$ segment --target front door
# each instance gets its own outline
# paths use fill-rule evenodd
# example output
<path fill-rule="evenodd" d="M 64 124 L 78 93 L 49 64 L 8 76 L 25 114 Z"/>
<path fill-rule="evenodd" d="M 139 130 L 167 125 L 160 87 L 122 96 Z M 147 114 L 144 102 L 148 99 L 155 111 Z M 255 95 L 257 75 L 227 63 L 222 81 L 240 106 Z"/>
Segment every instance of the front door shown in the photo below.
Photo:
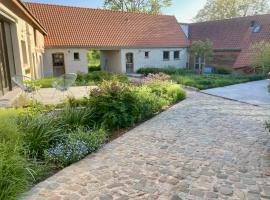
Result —
<path fill-rule="evenodd" d="M 65 74 L 65 66 L 64 57 L 64 53 L 56 53 L 52 55 L 53 65 L 53 75 L 56 77 L 60 76 L 64 74 Z"/>
<path fill-rule="evenodd" d="M 11 89 L 10 79 L 10 75 L 8 67 L 8 61 L 7 56 L 6 43 L 4 29 L 4 24 L 1 20 L 0 22 L 0 96 L 3 96 L 5 93 Z"/>
<path fill-rule="evenodd" d="M 127 53 L 126 56 L 126 73 L 133 73 L 134 71 L 133 55 L 133 54 L 134 53 Z"/>

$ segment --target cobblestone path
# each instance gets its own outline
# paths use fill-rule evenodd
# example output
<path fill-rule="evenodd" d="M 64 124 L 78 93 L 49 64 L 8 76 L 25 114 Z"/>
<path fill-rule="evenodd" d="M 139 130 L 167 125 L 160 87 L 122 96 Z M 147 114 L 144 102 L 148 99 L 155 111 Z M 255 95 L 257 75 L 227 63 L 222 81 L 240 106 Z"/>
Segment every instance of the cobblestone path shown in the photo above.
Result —
<path fill-rule="evenodd" d="M 65 169 L 43 182 L 34 187 L 24 199 L 39 200 L 123 200 L 130 199 L 159 200 L 173 200 L 232 199 L 265 200 L 270 199 L 270 135 L 264 128 L 265 121 L 270 119 L 270 110 L 203 94 L 195 92 L 189 92 L 186 100 L 174 106 L 165 112 L 139 126 L 112 142 L 96 153 L 89 156 L 83 160 Z"/>

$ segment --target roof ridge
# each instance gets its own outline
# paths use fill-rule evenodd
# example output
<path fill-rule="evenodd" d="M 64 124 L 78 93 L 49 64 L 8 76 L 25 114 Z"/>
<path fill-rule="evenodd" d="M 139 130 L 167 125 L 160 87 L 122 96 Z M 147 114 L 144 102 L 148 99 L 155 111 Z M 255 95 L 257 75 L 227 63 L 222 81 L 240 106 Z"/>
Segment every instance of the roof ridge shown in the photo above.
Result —
<path fill-rule="evenodd" d="M 120 11 L 107 9 L 101 8 L 94 8 L 78 6 L 72 6 L 57 4 L 44 3 L 38 2 L 30 2 L 24 1 L 23 3 L 27 5 L 28 4 L 42 5 L 47 6 L 64 7 L 71 8 L 82 9 L 89 10 L 93 10 L 109 12 L 118 13 L 127 13 L 134 14 L 145 15 L 152 16 L 150 15 L 157 16 L 161 16 L 172 17 L 176 17 L 173 15 L 158 14 L 148 13 L 139 12 L 125 11 Z"/>
<path fill-rule="evenodd" d="M 269 15 L 270 17 L 270 13 L 265 13 L 267 14 L 253 15 L 246 16 L 236 17 L 226 19 L 222 19 L 212 20 L 200 22 L 189 23 L 190 25 L 197 24 L 207 23 L 212 22 L 216 22 L 227 21 L 239 19 L 249 18 L 256 17 L 266 16 Z"/>

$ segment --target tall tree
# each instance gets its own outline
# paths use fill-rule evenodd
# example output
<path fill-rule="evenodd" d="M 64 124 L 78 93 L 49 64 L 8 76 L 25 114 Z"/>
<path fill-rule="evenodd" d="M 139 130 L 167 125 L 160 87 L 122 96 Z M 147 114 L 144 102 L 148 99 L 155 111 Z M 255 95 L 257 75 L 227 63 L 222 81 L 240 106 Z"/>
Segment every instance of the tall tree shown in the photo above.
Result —
<path fill-rule="evenodd" d="M 203 9 L 199 10 L 199 11 L 194 19 L 196 22 L 212 20 L 227 19 L 237 17 L 242 17 L 252 15 L 269 13 L 270 11 L 270 1 L 268 0 L 207 0 L 207 1 Z"/>
<path fill-rule="evenodd" d="M 172 0 L 105 0 L 104 3 L 104 7 L 109 9 L 122 11 L 141 12 L 148 13 L 157 14 L 161 13 L 161 9 L 164 7 L 170 7 L 172 4 Z"/>
<path fill-rule="evenodd" d="M 264 74 L 268 73 L 270 70 L 270 42 L 262 41 L 260 42 L 254 43 L 251 47 L 252 53 L 253 51 L 252 62 L 252 66 L 254 67 L 255 71 L 258 71 Z"/>

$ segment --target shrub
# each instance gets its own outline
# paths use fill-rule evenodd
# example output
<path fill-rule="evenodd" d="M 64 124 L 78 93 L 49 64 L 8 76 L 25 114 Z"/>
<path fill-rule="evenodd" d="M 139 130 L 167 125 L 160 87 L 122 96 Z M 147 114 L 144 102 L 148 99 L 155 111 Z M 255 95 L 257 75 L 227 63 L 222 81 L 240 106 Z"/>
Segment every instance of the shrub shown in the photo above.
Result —
<path fill-rule="evenodd" d="M 146 85 L 150 88 L 152 93 L 153 93 L 159 97 L 165 99 L 168 103 L 166 104 L 171 104 L 184 99 L 186 98 L 186 92 L 178 85 L 168 82 L 163 82 L 155 81 L 148 84 Z"/>
<path fill-rule="evenodd" d="M 120 74 L 115 74 L 107 72 L 101 71 L 95 71 L 87 74 L 79 75 L 78 76 L 77 81 L 77 85 L 94 85 L 99 84 L 103 81 L 110 80 L 116 80 L 122 82 L 128 82 L 128 78 L 126 75 Z"/>
<path fill-rule="evenodd" d="M 190 74 L 195 74 L 197 73 L 188 69 L 182 68 L 175 68 L 170 67 L 166 68 L 141 68 L 136 72 L 142 74 L 147 75 L 151 73 L 152 74 L 164 73 L 165 74 L 172 75 L 179 74 L 177 75 Z"/>
<path fill-rule="evenodd" d="M 54 77 L 47 77 L 49 78 L 45 78 L 39 79 L 34 81 L 34 84 L 40 86 L 42 88 L 51 88 L 52 86 L 52 84 L 55 79 Z"/>
<path fill-rule="evenodd" d="M 96 66 L 94 65 L 92 65 L 88 67 L 88 71 L 91 72 L 97 71 L 101 71 L 101 66 L 100 65 Z"/>
<path fill-rule="evenodd" d="M 233 71 L 224 67 L 218 67 L 216 68 L 215 68 L 214 72 L 217 74 L 223 74 L 224 75 L 233 73 L 231 72 Z"/>
<path fill-rule="evenodd" d="M 93 90 L 90 94 L 88 101 L 88 106 L 94 109 L 95 116 L 94 120 L 98 123 L 102 124 L 107 128 L 112 130 L 120 128 L 131 127 L 136 123 L 152 115 L 163 107 L 167 106 L 171 103 L 184 98 L 186 93 L 178 86 L 174 84 L 166 82 L 164 83 L 157 81 L 153 83 L 138 87 L 128 84 L 122 83 L 115 81 L 106 81 L 97 89 Z"/>
<path fill-rule="evenodd" d="M 104 130 L 100 129 L 101 130 L 94 130 L 82 128 L 78 128 L 78 129 L 71 133 L 69 135 L 67 139 L 63 141 L 58 143 L 54 146 L 45 151 L 45 156 L 47 161 L 52 162 L 61 167 L 64 167 L 78 161 L 83 158 L 90 153 L 98 149 L 105 141 L 107 136 Z"/>
<path fill-rule="evenodd" d="M 168 81 L 170 80 L 170 76 L 163 73 L 151 74 L 151 73 L 149 74 L 145 77 L 143 78 L 142 83 L 146 84 L 151 82 L 154 81 L 159 81 L 163 82 L 164 81 Z"/>

